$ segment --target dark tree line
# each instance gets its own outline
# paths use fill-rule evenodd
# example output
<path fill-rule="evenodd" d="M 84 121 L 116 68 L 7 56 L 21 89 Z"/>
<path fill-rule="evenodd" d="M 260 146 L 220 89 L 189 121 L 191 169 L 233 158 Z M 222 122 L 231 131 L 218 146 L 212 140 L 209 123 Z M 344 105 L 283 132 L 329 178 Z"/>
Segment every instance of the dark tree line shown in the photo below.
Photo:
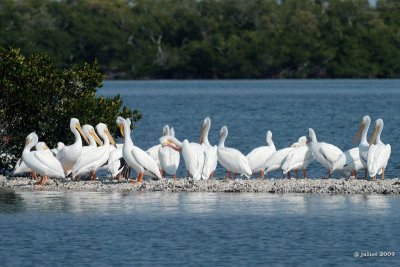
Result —
<path fill-rule="evenodd" d="M 98 61 L 109 78 L 319 78 L 338 77 L 349 78 L 400 77 L 400 0 L 378 0 L 376 6 L 369 5 L 368 0 L 169 0 L 18 0 L 1 0 L 0 5 L 0 46 L 17 46 L 26 55 L 41 53 L 50 55 L 60 67 L 76 63 Z"/>

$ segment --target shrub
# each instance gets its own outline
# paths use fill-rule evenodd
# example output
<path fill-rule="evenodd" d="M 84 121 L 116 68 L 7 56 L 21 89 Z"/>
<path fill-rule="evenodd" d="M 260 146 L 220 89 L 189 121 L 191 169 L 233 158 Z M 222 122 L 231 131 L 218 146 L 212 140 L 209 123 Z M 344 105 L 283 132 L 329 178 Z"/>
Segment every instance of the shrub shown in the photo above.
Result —
<path fill-rule="evenodd" d="M 23 56 L 18 48 L 0 48 L 0 171 L 8 170 L 21 155 L 25 138 L 30 132 L 35 131 L 39 135 L 40 139 L 44 141 L 51 147 L 55 146 L 57 142 L 62 141 L 68 143 L 73 141 L 73 135 L 69 133 L 69 121 L 71 117 L 79 118 L 81 124 L 89 123 L 94 125 L 100 122 L 106 123 L 112 132 L 117 133 L 115 121 L 117 116 L 129 117 L 134 121 L 138 121 L 142 115 L 136 110 L 132 110 L 124 106 L 118 94 L 115 98 L 96 97 L 96 90 L 102 86 L 103 75 L 97 62 L 71 65 L 67 68 L 59 68 L 48 56 L 36 54 L 28 57 Z"/>

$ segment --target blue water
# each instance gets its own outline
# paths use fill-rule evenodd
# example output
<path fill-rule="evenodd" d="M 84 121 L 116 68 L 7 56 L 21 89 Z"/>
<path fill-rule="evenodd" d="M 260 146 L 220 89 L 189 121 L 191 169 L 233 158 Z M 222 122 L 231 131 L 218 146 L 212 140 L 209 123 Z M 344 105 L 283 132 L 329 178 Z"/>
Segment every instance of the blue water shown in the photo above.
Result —
<path fill-rule="evenodd" d="M 258 265 L 281 266 L 400 266 L 400 198 L 396 196 L 329 195 L 291 194 L 282 195 L 258 193 L 254 194 L 200 193 L 140 193 L 132 194 L 89 192 L 31 192 L 17 193 L 0 191 L 0 250 L 1 266 L 136 266 L 140 265 L 199 266 L 253 266 Z M 393 257 L 354 258 L 354 252 L 385 252 L 398 253 Z"/>
<path fill-rule="evenodd" d="M 98 93 L 107 96 L 112 96 L 119 93 L 125 104 L 142 112 L 143 117 L 132 134 L 135 144 L 145 150 L 157 143 L 164 124 L 172 125 L 176 131 L 177 138 L 181 140 L 198 141 L 202 122 L 207 115 L 213 120 L 210 135 L 210 143 L 218 144 L 219 129 L 225 124 L 229 127 L 229 135 L 225 145 L 237 148 L 246 154 L 256 147 L 265 145 L 265 132 L 272 130 L 274 143 L 278 149 L 289 146 L 301 136 L 307 134 L 310 127 L 314 129 L 319 140 L 334 144 L 343 150 L 355 147 L 352 141 L 358 129 L 362 116 L 369 114 L 372 120 L 369 137 L 376 119 L 383 118 L 385 123 L 382 135 L 382 141 L 392 145 L 392 155 L 386 170 L 386 177 L 398 177 L 400 169 L 400 146 L 398 130 L 400 123 L 399 109 L 400 105 L 400 80 L 238 80 L 226 81 L 114 81 L 106 82 L 103 88 Z M 326 176 L 326 171 L 316 162 L 309 166 L 308 176 L 313 177 Z M 219 165 L 216 173 L 219 178 L 226 173 Z M 183 160 L 177 176 L 185 175 Z M 280 172 L 271 175 L 279 177 Z"/>

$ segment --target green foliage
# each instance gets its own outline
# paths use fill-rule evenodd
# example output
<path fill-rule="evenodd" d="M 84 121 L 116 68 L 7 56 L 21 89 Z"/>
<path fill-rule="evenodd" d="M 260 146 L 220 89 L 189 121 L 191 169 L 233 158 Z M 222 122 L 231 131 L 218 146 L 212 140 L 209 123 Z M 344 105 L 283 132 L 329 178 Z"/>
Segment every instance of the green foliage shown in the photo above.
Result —
<path fill-rule="evenodd" d="M 369 5 L 368 0 L 180 0 L 41 0 L 2 0 L 0 4 L 0 46 L 17 46 L 26 55 L 42 53 L 52 56 L 59 66 L 67 66 L 73 63 L 93 62 L 96 58 L 108 78 L 279 78 L 400 77 L 400 0 L 378 0 L 375 8 Z"/>
<path fill-rule="evenodd" d="M 138 111 L 133 111 L 124 106 L 119 96 L 110 99 L 102 97 L 96 97 L 97 88 L 101 88 L 103 76 L 97 63 L 89 64 L 73 65 L 67 68 L 59 68 L 48 56 L 36 55 L 26 57 L 21 54 L 19 49 L 6 49 L 0 48 L 0 55 L 0 152 L 1 158 L 0 169 L 6 168 L 11 161 L 20 156 L 26 136 L 32 131 L 36 131 L 40 138 L 51 147 L 55 146 L 57 142 L 62 141 L 68 143 L 72 142 L 73 135 L 69 133 L 69 123 L 71 116 L 79 119 L 82 125 L 88 123 L 94 125 L 100 122 L 106 123 L 112 132 L 117 133 L 115 120 L 117 116 L 130 117 L 134 122 L 142 118 Z"/>

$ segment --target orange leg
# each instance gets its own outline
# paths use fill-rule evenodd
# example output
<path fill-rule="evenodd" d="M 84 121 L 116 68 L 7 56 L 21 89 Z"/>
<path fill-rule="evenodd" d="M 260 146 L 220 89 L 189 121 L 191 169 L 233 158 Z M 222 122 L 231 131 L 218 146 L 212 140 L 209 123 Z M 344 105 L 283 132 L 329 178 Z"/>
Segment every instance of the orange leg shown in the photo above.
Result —
<path fill-rule="evenodd" d="M 173 180 L 176 181 L 176 174 L 173 175 Z"/>
<path fill-rule="evenodd" d="M 90 174 L 90 178 L 92 181 L 96 180 L 96 172 L 95 171 L 91 171 Z"/>
<path fill-rule="evenodd" d="M 139 173 L 137 181 L 138 183 L 142 183 L 143 181 L 143 177 L 144 173 Z"/>
<path fill-rule="evenodd" d="M 264 179 L 264 170 L 261 170 L 260 173 L 260 178 L 263 179 Z"/>
<path fill-rule="evenodd" d="M 307 178 L 307 172 L 305 168 L 303 171 L 303 178 Z"/>

